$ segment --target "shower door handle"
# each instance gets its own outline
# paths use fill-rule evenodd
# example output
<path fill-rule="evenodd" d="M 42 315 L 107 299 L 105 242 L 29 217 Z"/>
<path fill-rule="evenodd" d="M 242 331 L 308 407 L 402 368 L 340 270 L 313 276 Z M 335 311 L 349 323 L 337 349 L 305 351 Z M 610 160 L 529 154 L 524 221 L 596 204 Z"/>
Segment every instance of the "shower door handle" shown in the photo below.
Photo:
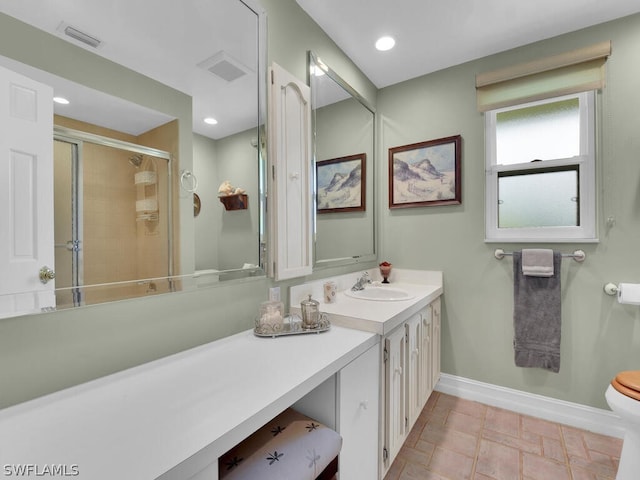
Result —
<path fill-rule="evenodd" d="M 50 268 L 46 266 L 43 266 L 39 271 L 39 275 L 40 281 L 44 284 L 48 283 L 51 280 L 55 279 L 55 272 Z"/>

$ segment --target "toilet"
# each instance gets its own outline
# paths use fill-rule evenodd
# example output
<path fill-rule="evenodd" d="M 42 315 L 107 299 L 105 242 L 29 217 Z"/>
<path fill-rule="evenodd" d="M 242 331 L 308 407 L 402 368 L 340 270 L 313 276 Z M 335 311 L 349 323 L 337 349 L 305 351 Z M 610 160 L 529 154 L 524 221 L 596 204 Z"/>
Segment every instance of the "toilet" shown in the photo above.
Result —
<path fill-rule="evenodd" d="M 620 417 L 626 429 L 616 480 L 632 480 L 637 479 L 640 471 L 640 370 L 634 371 L 624 371 L 617 374 L 607 389 L 605 395 L 608 404 L 612 411 Z"/>

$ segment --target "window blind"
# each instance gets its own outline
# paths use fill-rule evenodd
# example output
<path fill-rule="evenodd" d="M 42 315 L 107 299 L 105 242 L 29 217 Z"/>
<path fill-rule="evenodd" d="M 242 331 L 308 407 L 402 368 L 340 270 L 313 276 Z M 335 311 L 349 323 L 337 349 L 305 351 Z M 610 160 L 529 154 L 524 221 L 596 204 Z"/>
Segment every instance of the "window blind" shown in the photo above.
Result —
<path fill-rule="evenodd" d="M 603 88 L 605 84 L 605 63 L 611 52 L 611 41 L 606 41 L 594 45 L 553 56 L 476 75 L 477 105 L 481 112 L 556 96 Z"/>

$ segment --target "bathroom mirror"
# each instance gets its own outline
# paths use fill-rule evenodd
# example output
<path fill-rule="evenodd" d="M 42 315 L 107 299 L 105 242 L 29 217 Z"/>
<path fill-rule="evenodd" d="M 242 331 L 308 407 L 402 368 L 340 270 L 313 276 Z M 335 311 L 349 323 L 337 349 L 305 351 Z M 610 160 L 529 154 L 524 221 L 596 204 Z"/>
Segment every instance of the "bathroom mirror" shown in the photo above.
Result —
<path fill-rule="evenodd" d="M 314 158 L 316 210 L 315 219 L 315 268 L 356 263 L 375 259 L 375 211 L 374 148 L 375 108 L 311 51 L 309 53 L 309 81 L 312 99 L 312 117 L 314 133 Z"/>
<path fill-rule="evenodd" d="M 57 300 L 53 306 L 35 302 L 34 309 L 58 309 L 214 284 L 223 280 L 263 275 L 264 227 L 264 143 L 266 39 L 266 14 L 256 0 L 158 0 L 151 7 L 140 2 L 71 0 L 66 3 L 0 0 L 0 66 L 51 86 L 54 96 L 68 96 L 71 104 L 55 106 L 55 157 L 63 155 L 70 166 L 64 166 L 66 204 L 56 199 L 56 220 L 64 218 L 66 232 L 55 238 L 56 274 L 55 285 Z M 229 210 L 219 198 L 218 187 L 225 179 L 244 192 L 246 200 L 242 208 Z M 0 291 L 0 306 L 19 302 Z M 202 202 L 199 216 L 194 216 L 194 192 Z M 98 167 L 94 170 L 88 155 L 95 149 Z M 111 190 L 111 195 L 92 202 L 102 190 Z M 217 124 L 204 124 L 205 117 L 215 117 Z M 106 216 L 124 207 L 128 211 Z"/>

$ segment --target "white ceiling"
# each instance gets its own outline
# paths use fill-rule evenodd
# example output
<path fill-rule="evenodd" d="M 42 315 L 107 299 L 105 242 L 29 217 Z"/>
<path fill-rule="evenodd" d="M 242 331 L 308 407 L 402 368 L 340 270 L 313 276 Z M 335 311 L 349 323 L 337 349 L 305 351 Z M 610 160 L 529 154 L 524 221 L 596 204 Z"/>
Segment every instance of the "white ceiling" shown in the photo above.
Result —
<path fill-rule="evenodd" d="M 257 58 L 257 16 L 238 0 L 75 0 L 53 1 L 31 0 L 0 0 L 0 12 L 4 13 L 170 86 L 193 97 L 193 130 L 215 139 L 257 126 L 257 73 L 255 69 Z M 57 113 L 136 135 L 165 122 L 167 117 L 154 112 L 141 110 L 138 119 L 146 118 L 145 123 L 133 122 L 135 105 L 98 95 L 99 103 L 110 108 L 100 110 L 98 115 L 91 112 L 92 91 L 86 88 L 76 91 L 74 86 L 59 77 L 44 75 L 36 78 L 53 86 L 54 94 L 69 95 L 72 103 L 66 107 L 55 106 Z M 244 66 L 254 66 L 241 78 L 228 83 L 197 65 L 222 51 L 229 60 Z M 95 50 L 64 35 L 59 28 L 62 21 L 104 42 Z M 212 116 L 220 122 L 216 125 L 210 126 L 203 123 L 205 116 Z M 74 67 L 82 70 L 82 64 Z"/>
<path fill-rule="evenodd" d="M 439 0 L 295 0 L 307 12 L 378 88 L 383 87 L 485 56 L 635 13 L 640 11 L 640 0 Z M 375 40 L 382 35 L 392 35 L 396 40 L 395 48 L 386 52 L 378 52 L 374 47 Z"/>
<path fill-rule="evenodd" d="M 640 0 L 538 0 L 534 2 L 511 0 L 397 0 L 295 0 L 304 9 L 371 80 L 379 88 L 477 58 L 640 11 Z M 240 82 L 228 84 L 196 66 L 222 49 L 242 64 L 254 64 L 256 35 L 248 35 L 243 27 L 256 19 L 246 18 L 246 8 L 237 0 L 153 0 L 151 9 L 149 0 L 67 0 L 63 1 L 21 0 L 0 0 L 0 11 L 60 37 L 59 26 L 63 21 L 105 41 L 96 53 L 160 81 L 192 96 L 194 131 L 212 138 L 221 138 L 255 125 L 254 105 L 257 79 L 253 73 Z M 58 113 L 136 134 L 165 122 L 168 117 L 146 110 L 145 122 L 132 121 L 141 117 L 133 112 L 138 106 L 102 96 L 100 103 L 108 106 L 109 114 L 94 115 L 89 104 L 93 92 L 85 88 L 77 92 L 77 100 L 70 107 L 56 107 Z M 377 52 L 373 46 L 376 39 L 384 33 L 396 37 L 396 48 L 387 52 Z M 57 93 L 67 94 L 73 87 L 61 79 L 48 76 Z M 201 120 L 210 114 L 221 122 L 213 126 L 204 125 Z M 221 94 L 222 87 L 231 88 Z"/>

